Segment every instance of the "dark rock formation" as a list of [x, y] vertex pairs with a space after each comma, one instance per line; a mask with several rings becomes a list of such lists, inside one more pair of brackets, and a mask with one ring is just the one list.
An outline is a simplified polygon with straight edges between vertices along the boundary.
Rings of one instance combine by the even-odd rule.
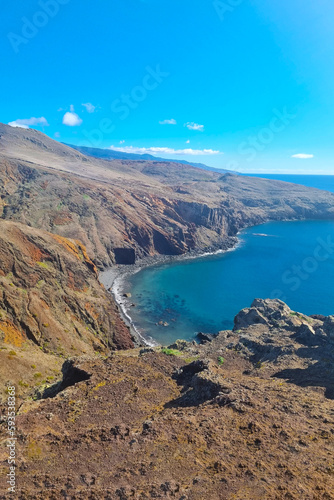
[[201, 344], [203, 344], [207, 342], [211, 342], [215, 337], [215, 335], [213, 334], [211, 334], [200, 332], [196, 335], [196, 340]]
[[117, 264], [121, 264], [130, 265], [134, 264], [136, 259], [135, 250], [132, 248], [115, 248], [114, 251], [115, 259], [115, 263]]

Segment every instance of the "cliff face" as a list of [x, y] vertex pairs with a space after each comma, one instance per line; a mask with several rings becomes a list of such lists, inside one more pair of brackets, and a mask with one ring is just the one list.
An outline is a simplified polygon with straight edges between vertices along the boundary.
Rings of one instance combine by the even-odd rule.
[[[23, 403], [18, 416], [19, 498], [51, 499], [62, 497], [64, 491], [73, 498], [84, 499], [90, 498], [123, 500], [157, 498], [171, 498], [195, 500], [248, 499], [332, 499], [334, 488], [333, 464], [334, 434], [334, 372], [334, 317], [311, 317], [292, 311], [283, 302], [272, 300], [257, 300], [236, 317], [234, 330], [222, 332], [215, 338], [200, 345], [180, 341], [168, 350], [153, 349], [118, 351], [106, 360], [82, 358], [64, 362], [62, 382], [45, 392], [38, 401]], [[0, 460], [5, 460], [5, 450], [0, 449]]]
[[[49, 358], [52, 364], [59, 366], [57, 359], [81, 353], [86, 353], [92, 355], [96, 352], [106, 355], [113, 349], [124, 349], [133, 347], [133, 343], [127, 327], [122, 322], [112, 298], [98, 281], [97, 269], [88, 256], [85, 248], [81, 242], [68, 239], [16, 223], [0, 220], [0, 340], [1, 374], [2, 380], [7, 379], [15, 366], [16, 374], [13, 380], [17, 382], [21, 379], [21, 370], [24, 378], [33, 378], [34, 371], [29, 365], [29, 359], [36, 366], [41, 364], [45, 367]], [[22, 363], [27, 367], [26, 374], [24, 368]]]
[[115, 249], [132, 249], [137, 257], [160, 254], [179, 255], [194, 249], [201, 251], [216, 249], [230, 245], [229, 237], [234, 236], [240, 228], [270, 220], [313, 218], [334, 218], [334, 194], [281, 182], [205, 171], [189, 166], [167, 162], [139, 161], [106, 161], [88, 157], [33, 130], [15, 129], [0, 124], [0, 215], [3, 219], [16, 221], [69, 238], [77, 239], [85, 245], [89, 256], [100, 270], [119, 260]]

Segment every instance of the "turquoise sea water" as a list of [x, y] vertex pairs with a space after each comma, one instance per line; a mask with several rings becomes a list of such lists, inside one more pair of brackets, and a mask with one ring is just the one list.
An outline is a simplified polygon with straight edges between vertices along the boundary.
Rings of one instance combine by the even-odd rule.
[[[127, 285], [131, 288], [132, 296], [131, 300], [137, 305], [131, 309], [131, 317], [137, 328], [146, 336], [150, 336], [159, 342], [166, 345], [179, 338], [192, 339], [198, 331], [215, 332], [232, 327], [234, 317], [240, 309], [250, 306], [254, 298], [281, 298], [293, 309], [308, 314], [334, 314], [334, 221], [298, 221], [296, 222], [274, 222], [247, 229], [240, 234], [240, 245], [234, 250], [226, 253], [147, 268], [130, 277]], [[158, 325], [166, 322], [168, 326]]]

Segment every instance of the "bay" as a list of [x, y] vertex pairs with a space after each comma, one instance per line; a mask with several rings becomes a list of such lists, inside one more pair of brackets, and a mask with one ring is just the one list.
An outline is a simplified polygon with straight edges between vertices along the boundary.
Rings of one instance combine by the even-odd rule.
[[[334, 221], [316, 221], [272, 222], [244, 230], [239, 235], [239, 246], [232, 251], [205, 257], [174, 262], [145, 268], [139, 272], [127, 278], [126, 289], [131, 291], [131, 300], [136, 306], [128, 310], [135, 327], [146, 337], [150, 337], [162, 344], [167, 345], [178, 339], [193, 340], [199, 331], [213, 333], [233, 327], [233, 319], [242, 308], [249, 307], [255, 298], [278, 298], [284, 301], [294, 310], [308, 314], [334, 314]], [[334, 190], [334, 186], [329, 180], [312, 179], [314, 187], [318, 187], [323, 181]], [[299, 176], [308, 178], [305, 182], [309, 182], [310, 177], [326, 177], [324, 176]]]

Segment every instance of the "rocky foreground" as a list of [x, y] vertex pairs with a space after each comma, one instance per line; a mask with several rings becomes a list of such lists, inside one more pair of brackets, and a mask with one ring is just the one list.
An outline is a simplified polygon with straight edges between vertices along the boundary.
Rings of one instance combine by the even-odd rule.
[[[146, 348], [115, 352], [107, 357], [82, 357], [65, 360], [62, 379], [21, 403], [18, 418], [18, 475], [19, 499], [133, 499], [174, 498], [179, 500], [264, 499], [334, 499], [334, 317], [308, 316], [292, 311], [280, 300], [258, 300], [237, 315], [233, 331], [222, 331], [215, 337], [201, 335], [201, 344], [180, 341], [166, 349]], [[5, 472], [6, 449], [1, 446], [2, 480]], [[3, 428], [1, 437], [3, 442], [6, 437]]]

